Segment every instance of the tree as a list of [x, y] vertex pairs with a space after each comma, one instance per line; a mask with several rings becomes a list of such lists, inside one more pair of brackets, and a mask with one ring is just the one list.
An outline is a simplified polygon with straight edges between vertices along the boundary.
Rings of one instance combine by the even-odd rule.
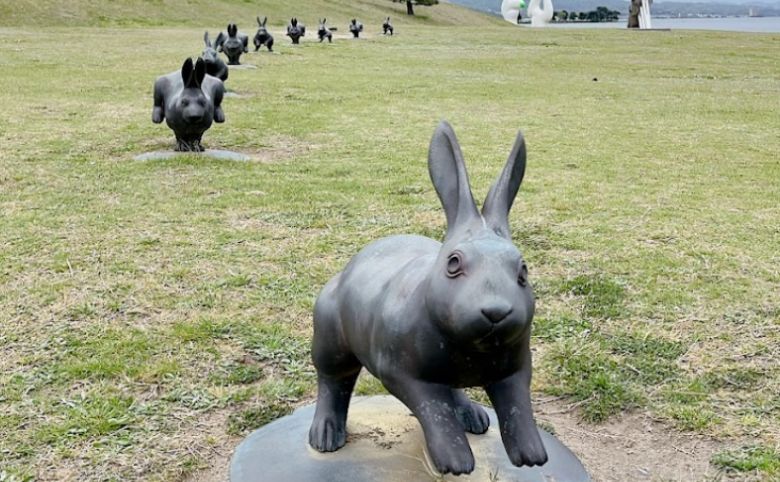
[[559, 15], [561, 20], [565, 22], [568, 18], [569, 13], [565, 10], [562, 10]]
[[588, 15], [585, 11], [579, 13], [579, 19], [580, 21], [584, 21], [586, 20]]
[[407, 9], [407, 15], [415, 15], [413, 6], [418, 5], [429, 6], [439, 4], [438, 0], [393, 0], [394, 3], [401, 3], [405, 2]]

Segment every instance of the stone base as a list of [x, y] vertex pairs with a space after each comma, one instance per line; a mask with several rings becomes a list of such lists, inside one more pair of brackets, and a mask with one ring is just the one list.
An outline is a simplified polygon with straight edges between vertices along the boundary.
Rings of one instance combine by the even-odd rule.
[[231, 151], [223, 150], [216, 150], [208, 149], [203, 152], [181, 152], [170, 150], [172, 151], [155, 151], [141, 154], [134, 157], [134, 160], [141, 161], [170, 160], [169, 159], [180, 156], [193, 156], [206, 157], [218, 160], [241, 161], [247, 161], [251, 159], [243, 154]]
[[491, 425], [484, 435], [467, 435], [476, 461], [474, 473], [467, 475], [457, 476], [437, 474], [428, 459], [422, 431], [417, 421], [403, 404], [391, 396], [353, 397], [348, 418], [348, 437], [346, 446], [333, 453], [320, 453], [308, 446], [308, 432], [316, 406], [308, 405], [254, 432], [238, 446], [231, 461], [230, 482], [363, 482], [477, 481], [524, 482], [589, 482], [590, 478], [582, 465], [573, 453], [549, 433], [539, 430], [550, 460], [543, 467], [517, 468], [510, 463], [500, 438], [495, 411], [488, 409]]

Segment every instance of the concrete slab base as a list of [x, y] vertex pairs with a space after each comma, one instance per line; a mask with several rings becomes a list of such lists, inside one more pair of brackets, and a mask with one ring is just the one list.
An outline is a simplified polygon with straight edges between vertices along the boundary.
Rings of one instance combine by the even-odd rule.
[[134, 160], [141, 161], [170, 160], [169, 159], [180, 156], [195, 156], [211, 158], [217, 160], [240, 161], [247, 161], [251, 158], [243, 154], [232, 151], [211, 149], [208, 149], [203, 152], [191, 152], [163, 151], [154, 151], [141, 154], [134, 156]]

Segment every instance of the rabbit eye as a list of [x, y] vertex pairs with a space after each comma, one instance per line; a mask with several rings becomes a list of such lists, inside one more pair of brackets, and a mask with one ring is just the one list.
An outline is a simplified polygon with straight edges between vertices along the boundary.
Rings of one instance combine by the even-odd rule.
[[190, 102], [189, 101], [188, 99], [183, 99], [182, 101], [182, 105], [186, 107], [187, 106], [188, 106]]
[[518, 283], [521, 287], [525, 287], [527, 284], [528, 271], [527, 266], [524, 262], [520, 269], [520, 271], [518, 277]]
[[456, 277], [463, 274], [462, 265], [462, 261], [460, 253], [455, 252], [450, 255], [448, 259], [447, 266], [447, 275], [452, 278]]

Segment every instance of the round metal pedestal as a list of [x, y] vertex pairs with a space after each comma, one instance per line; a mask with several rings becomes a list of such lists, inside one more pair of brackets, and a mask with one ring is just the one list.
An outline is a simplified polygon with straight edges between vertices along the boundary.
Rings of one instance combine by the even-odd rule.
[[390, 396], [353, 397], [348, 417], [348, 437], [346, 446], [333, 453], [320, 453], [308, 446], [308, 432], [314, 413], [314, 405], [308, 405], [254, 432], [238, 446], [231, 462], [230, 482], [397, 482], [440, 481], [589, 482], [589, 475], [574, 454], [549, 433], [540, 431], [550, 461], [542, 467], [518, 468], [510, 463], [500, 438], [495, 411], [486, 407], [491, 423], [489, 430], [483, 435], [467, 435], [476, 461], [474, 473], [459, 476], [437, 475], [428, 461], [422, 431], [417, 421], [402, 403]]

